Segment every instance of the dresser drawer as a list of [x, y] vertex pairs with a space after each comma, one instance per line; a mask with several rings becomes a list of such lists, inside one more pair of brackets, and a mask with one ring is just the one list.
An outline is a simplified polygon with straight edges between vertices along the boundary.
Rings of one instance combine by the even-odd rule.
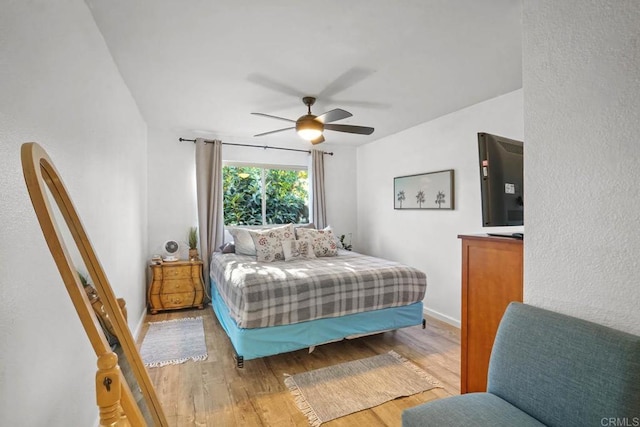
[[189, 292], [194, 292], [194, 285], [189, 277], [189, 280], [179, 279], [165, 279], [160, 287], [160, 294], [182, 293]]
[[163, 308], [168, 309], [173, 308], [188, 307], [193, 305], [195, 297], [195, 291], [190, 291], [192, 292], [188, 292], [165, 294], [161, 294], [160, 297], [161, 303]]

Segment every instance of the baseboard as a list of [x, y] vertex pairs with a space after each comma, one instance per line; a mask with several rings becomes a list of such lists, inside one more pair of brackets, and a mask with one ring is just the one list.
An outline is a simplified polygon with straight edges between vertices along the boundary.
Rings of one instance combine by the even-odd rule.
[[138, 342], [142, 328], [143, 327], [147, 312], [146, 307], [142, 310], [141, 316], [132, 334], [133, 336], [134, 342]]
[[424, 307], [423, 311], [425, 315], [429, 316], [442, 321], [453, 326], [457, 328], [461, 328], [461, 321], [459, 320], [443, 314], [431, 309]]

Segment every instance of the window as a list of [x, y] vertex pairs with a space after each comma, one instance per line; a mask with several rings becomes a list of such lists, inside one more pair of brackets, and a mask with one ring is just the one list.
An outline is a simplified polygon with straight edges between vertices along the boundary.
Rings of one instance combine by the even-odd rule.
[[305, 167], [272, 166], [258, 165], [226, 164], [223, 168], [223, 189], [224, 221], [225, 225], [265, 225], [270, 224], [309, 223], [308, 171]]

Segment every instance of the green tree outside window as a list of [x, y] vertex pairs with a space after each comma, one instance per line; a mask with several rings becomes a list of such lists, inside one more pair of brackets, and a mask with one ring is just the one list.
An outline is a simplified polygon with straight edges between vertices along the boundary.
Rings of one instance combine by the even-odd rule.
[[296, 223], [307, 223], [309, 219], [308, 198], [308, 175], [306, 170], [278, 169], [265, 169], [254, 166], [228, 166], [223, 167], [223, 191], [224, 217], [225, 225], [256, 225]]

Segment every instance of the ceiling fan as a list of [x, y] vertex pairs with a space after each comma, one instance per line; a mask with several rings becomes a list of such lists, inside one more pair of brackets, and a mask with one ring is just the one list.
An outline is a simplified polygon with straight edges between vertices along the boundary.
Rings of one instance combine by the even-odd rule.
[[369, 135], [373, 133], [374, 128], [369, 127], [341, 124], [333, 124], [332, 122], [347, 118], [352, 116], [352, 114], [342, 109], [334, 109], [317, 116], [311, 114], [311, 107], [316, 101], [316, 97], [307, 96], [302, 98], [303, 103], [307, 106], [307, 114], [300, 117], [296, 120], [289, 119], [277, 116], [261, 113], [250, 113], [254, 115], [262, 116], [295, 123], [295, 126], [275, 130], [254, 135], [255, 137], [262, 136], [292, 129], [296, 129], [299, 136], [315, 145], [324, 142], [323, 130], [329, 130], [356, 134]]

